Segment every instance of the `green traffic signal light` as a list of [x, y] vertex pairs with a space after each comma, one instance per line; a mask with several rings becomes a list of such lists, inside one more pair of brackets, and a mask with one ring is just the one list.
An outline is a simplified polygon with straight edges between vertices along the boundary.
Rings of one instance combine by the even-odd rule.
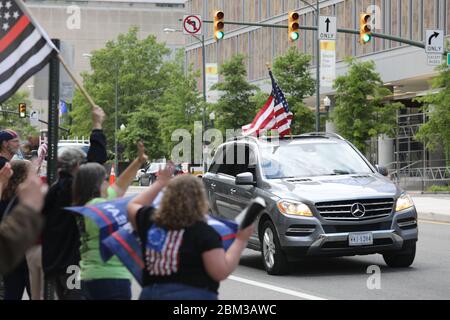
[[220, 31], [217, 31], [215, 34], [216, 39], [219, 40], [223, 39], [224, 35], [224, 32]]
[[291, 40], [294, 41], [298, 40], [299, 38], [299, 33], [297, 32], [291, 32], [290, 35]]
[[363, 42], [366, 43], [370, 42], [371, 40], [371, 35], [367, 34], [364, 34], [362, 38]]

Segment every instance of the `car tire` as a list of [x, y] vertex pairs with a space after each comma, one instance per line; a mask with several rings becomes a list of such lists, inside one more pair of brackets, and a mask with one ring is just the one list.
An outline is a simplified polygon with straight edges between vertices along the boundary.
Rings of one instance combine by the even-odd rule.
[[267, 273], [271, 275], [280, 275], [287, 274], [289, 270], [289, 265], [285, 254], [282, 250], [275, 228], [273, 224], [269, 219], [263, 223], [260, 241], [261, 249], [261, 255], [263, 263]]
[[384, 260], [389, 267], [394, 268], [406, 268], [412, 265], [413, 262], [415, 258], [416, 250], [416, 243], [413, 243], [413, 244], [402, 250], [397, 252], [383, 254], [383, 256]]

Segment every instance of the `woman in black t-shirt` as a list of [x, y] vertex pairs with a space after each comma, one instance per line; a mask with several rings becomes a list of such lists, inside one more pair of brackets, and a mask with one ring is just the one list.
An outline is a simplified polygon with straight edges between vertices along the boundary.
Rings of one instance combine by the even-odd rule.
[[[219, 282], [227, 278], [236, 268], [241, 254], [245, 248], [248, 240], [253, 231], [253, 225], [238, 232], [235, 240], [226, 253], [224, 249], [220, 236], [215, 230], [206, 223], [206, 213], [208, 209], [208, 204], [203, 184], [200, 179], [191, 175], [182, 175], [172, 179], [174, 168], [173, 163], [169, 162], [165, 169], [160, 171], [158, 180], [145, 191], [129, 202], [128, 207], [129, 218], [141, 240], [145, 264], [145, 268], [143, 276], [144, 284], [140, 299], [167, 300], [189, 299], [208, 300], [217, 300]], [[165, 187], [160, 207], [156, 209], [148, 206]]]

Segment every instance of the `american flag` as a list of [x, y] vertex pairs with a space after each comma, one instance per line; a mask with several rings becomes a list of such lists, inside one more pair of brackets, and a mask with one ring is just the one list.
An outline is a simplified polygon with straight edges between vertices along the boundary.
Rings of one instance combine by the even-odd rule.
[[52, 56], [57, 50], [49, 38], [40, 27], [40, 26], [33, 22], [24, 5], [20, 0], [0, 0], [0, 103], [6, 100], [30, 77], [44, 67]]
[[243, 135], [250, 135], [254, 134], [258, 135], [262, 132], [269, 130], [276, 129], [281, 137], [282, 137], [291, 133], [290, 125], [292, 121], [293, 115], [290, 111], [285, 97], [282, 91], [276, 82], [271, 71], [269, 71], [272, 84], [272, 91], [270, 96], [263, 108], [258, 113], [251, 124], [246, 125], [242, 127], [242, 131]]
[[150, 275], [168, 276], [178, 272], [180, 261], [180, 256], [179, 251], [182, 244], [184, 229], [178, 230], [171, 230], [164, 232], [163, 236], [160, 235], [159, 228], [151, 229], [148, 234], [148, 242], [146, 250], [146, 254], [147, 270]]

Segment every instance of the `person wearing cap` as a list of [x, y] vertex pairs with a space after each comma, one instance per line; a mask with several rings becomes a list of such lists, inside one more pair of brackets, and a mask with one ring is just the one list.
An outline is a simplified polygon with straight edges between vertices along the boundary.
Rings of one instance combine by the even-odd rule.
[[20, 140], [18, 134], [14, 130], [8, 129], [0, 131], [0, 169], [8, 162], [13, 158], [15, 154], [17, 154], [20, 148]]
[[44, 299], [54, 299], [54, 290], [59, 300], [75, 300], [84, 299], [80, 288], [69, 288], [68, 280], [74, 273], [67, 268], [74, 266], [78, 266], [80, 261], [80, 236], [75, 214], [63, 209], [72, 205], [72, 186], [73, 178], [82, 163], [86, 162], [95, 162], [101, 164], [107, 161], [106, 144], [106, 138], [102, 130], [102, 125], [106, 115], [99, 106], [92, 110], [93, 128], [90, 138], [90, 147], [87, 156], [79, 149], [71, 148], [64, 151], [58, 157], [58, 179], [51, 187], [46, 197], [43, 212], [46, 219], [42, 239], [42, 260], [45, 282]]

